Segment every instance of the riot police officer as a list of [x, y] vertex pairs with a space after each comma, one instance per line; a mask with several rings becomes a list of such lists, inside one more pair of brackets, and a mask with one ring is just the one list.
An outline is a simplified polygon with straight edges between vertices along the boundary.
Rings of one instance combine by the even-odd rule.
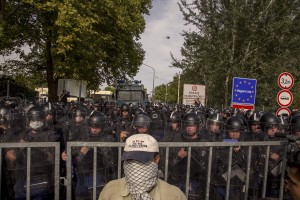
[[87, 111], [86, 109], [82, 107], [79, 107], [72, 111], [72, 119], [68, 121], [63, 124], [63, 128], [64, 140], [65, 142], [70, 141], [81, 141], [86, 139], [87, 135], [87, 130], [86, 121]]
[[[246, 157], [247, 149], [240, 146], [233, 147], [231, 169], [232, 169], [231, 174], [233, 175], [230, 180], [229, 199], [238, 200], [243, 198], [243, 186], [245, 183], [245, 178], [247, 166], [247, 161]], [[214, 165], [213, 181], [214, 187], [213, 199], [225, 199], [227, 179], [228, 169], [228, 147], [223, 148], [216, 149], [216, 155], [214, 159], [215, 167]], [[233, 116], [228, 119], [226, 123], [226, 127], [224, 137], [224, 142], [236, 142], [243, 141], [244, 132], [246, 128], [243, 121], [239, 116]]]
[[116, 122], [116, 135], [117, 141], [124, 142], [125, 140], [132, 131], [131, 129], [132, 127], [132, 118], [130, 106], [127, 104], [122, 104], [120, 110], [121, 108], [121, 115]]
[[151, 120], [151, 124], [152, 136], [156, 138], [158, 142], [159, 141], [162, 141], [164, 138], [164, 134], [166, 127], [167, 121], [167, 117], [165, 112], [162, 112], [161, 107], [162, 109], [162, 105], [158, 103], [156, 103], [153, 105], [153, 109], [150, 115]]
[[[53, 190], [54, 186], [53, 182], [54, 178], [54, 148], [32, 148], [31, 153], [31, 165], [30, 172], [31, 170], [30, 178], [31, 176], [30, 195], [31, 199], [53, 199]], [[33, 107], [27, 112], [28, 125], [28, 129], [23, 132], [20, 137], [20, 142], [56, 142], [57, 140], [56, 135], [53, 130], [50, 130], [45, 127], [45, 115], [43, 111], [40, 107]], [[27, 149], [15, 149], [5, 155], [9, 166], [10, 174], [16, 177], [15, 182], [14, 188], [15, 190], [11, 197], [15, 199], [24, 199], [26, 196], [26, 173], [27, 165], [26, 161], [27, 153]]]
[[[190, 173], [190, 177], [189, 199], [204, 199], [205, 189], [206, 172], [207, 164], [207, 148], [200, 147], [198, 148], [192, 148], [191, 158]], [[187, 156], [188, 154], [186, 148], [171, 148], [170, 151], [170, 159], [169, 161], [170, 165], [169, 174], [169, 178], [168, 182], [175, 185], [185, 192], [185, 184], [187, 172]], [[174, 142], [196, 142], [203, 141], [199, 133], [200, 119], [196, 113], [192, 112], [186, 114], [183, 118], [182, 122], [183, 124], [183, 129], [182, 133], [174, 138]]]
[[[96, 178], [97, 197], [106, 183], [111, 180], [117, 178], [117, 172], [116, 168], [117, 164], [117, 155], [115, 150], [109, 147], [101, 148], [97, 149], [97, 173], [96, 177], [93, 177], [94, 148], [84, 146], [80, 148], [78, 153], [75, 152], [75, 158], [77, 165], [76, 178], [77, 178], [75, 191], [76, 199], [92, 199], [93, 178]], [[115, 138], [110, 134], [105, 132], [106, 118], [101, 112], [95, 111], [89, 116], [88, 121], [88, 128], [89, 132], [87, 139], [84, 141], [93, 142], [115, 142]]]
[[291, 134], [300, 137], [300, 115], [294, 115], [296, 116], [292, 116], [290, 122], [290, 126]]
[[168, 127], [165, 134], [165, 138], [164, 141], [169, 142], [175, 141], [174, 140], [174, 138], [179, 136], [181, 132], [181, 113], [180, 113], [177, 111], [173, 111], [170, 115], [168, 119]]
[[[271, 146], [270, 149], [269, 161], [268, 176], [267, 188], [266, 192], [267, 192], [266, 196], [269, 197], [279, 198], [280, 179], [280, 175], [282, 172], [278, 169], [282, 168], [280, 166], [282, 163], [282, 159], [283, 147], [281, 146]], [[279, 120], [277, 116], [273, 113], [271, 112], [265, 112], [262, 116], [260, 120], [260, 125], [262, 130], [264, 134], [264, 141], [277, 141], [282, 139], [275, 137], [275, 133], [280, 131], [279, 130]], [[262, 147], [260, 155], [261, 155], [261, 168], [263, 168], [263, 163], [265, 163], [266, 153], [266, 147]], [[261, 172], [264, 169], [260, 169]]]
[[248, 121], [248, 130], [249, 128], [248, 140], [253, 141], [263, 141], [263, 134], [260, 125], [260, 119], [263, 113], [261, 112], [254, 112], [250, 117]]
[[210, 142], [218, 141], [222, 141], [223, 137], [222, 135], [223, 131], [223, 120], [222, 116], [218, 113], [212, 113], [214, 114], [210, 115], [206, 121], [206, 127], [203, 134], [205, 139], [205, 141], [212, 141]]

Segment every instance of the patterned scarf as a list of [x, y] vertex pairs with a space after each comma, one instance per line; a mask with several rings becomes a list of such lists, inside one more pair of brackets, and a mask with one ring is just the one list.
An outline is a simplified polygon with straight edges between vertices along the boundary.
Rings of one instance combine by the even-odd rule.
[[158, 169], [158, 164], [154, 162], [143, 163], [135, 160], [129, 160], [124, 162], [124, 168], [125, 178], [128, 185], [128, 188], [132, 196], [132, 200], [152, 200], [152, 198], [148, 192], [153, 188], [157, 181]]

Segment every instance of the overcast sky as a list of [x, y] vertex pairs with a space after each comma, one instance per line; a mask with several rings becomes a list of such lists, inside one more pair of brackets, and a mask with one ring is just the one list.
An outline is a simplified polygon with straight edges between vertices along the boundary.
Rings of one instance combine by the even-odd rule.
[[[155, 78], [154, 85], [157, 86], [169, 82], [173, 80], [173, 76], [181, 70], [177, 68], [173, 68], [169, 67], [171, 63], [171, 59], [170, 52], [177, 58], [181, 59], [180, 50], [183, 44], [183, 38], [181, 35], [183, 29], [185, 29], [182, 13], [181, 13], [177, 4], [177, 0], [153, 0], [153, 6], [150, 11], [150, 15], [145, 16], [146, 23], [146, 27], [145, 31], [141, 36], [141, 40], [140, 40], [143, 45], [143, 49], [146, 51], [144, 63], [154, 68], [157, 78]], [[148, 93], [152, 93], [153, 77], [153, 70], [143, 64], [140, 68], [139, 72], [135, 78], [137, 80], [141, 80], [147, 89]]]

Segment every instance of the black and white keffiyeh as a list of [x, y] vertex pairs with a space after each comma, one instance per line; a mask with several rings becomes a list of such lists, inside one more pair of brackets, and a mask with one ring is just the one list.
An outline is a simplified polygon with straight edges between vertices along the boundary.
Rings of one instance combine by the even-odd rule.
[[130, 192], [133, 200], [152, 200], [152, 198], [148, 192], [153, 188], [157, 181], [158, 168], [158, 164], [154, 162], [143, 163], [135, 160], [128, 160], [124, 162], [124, 168], [125, 178]]

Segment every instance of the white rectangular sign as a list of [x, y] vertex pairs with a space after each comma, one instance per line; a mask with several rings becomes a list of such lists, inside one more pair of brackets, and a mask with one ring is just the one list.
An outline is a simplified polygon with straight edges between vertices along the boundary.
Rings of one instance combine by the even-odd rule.
[[204, 85], [188, 84], [184, 84], [183, 93], [183, 104], [188, 105], [194, 105], [195, 99], [199, 98], [200, 101], [203, 106], [205, 106], [205, 90], [206, 86]]
[[58, 86], [57, 95], [59, 96], [61, 95], [63, 90], [70, 92], [70, 95], [73, 96], [85, 98], [86, 96], [86, 87], [87, 85], [85, 81], [79, 81], [71, 79], [59, 79], [58, 82]]

